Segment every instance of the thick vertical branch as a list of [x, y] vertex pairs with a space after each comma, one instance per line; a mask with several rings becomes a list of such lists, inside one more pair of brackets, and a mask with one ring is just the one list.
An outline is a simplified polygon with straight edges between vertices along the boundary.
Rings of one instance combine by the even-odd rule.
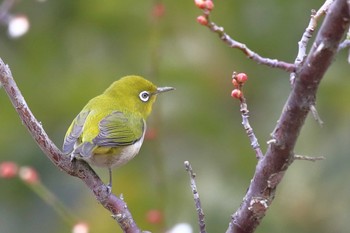
[[294, 160], [294, 147], [311, 105], [315, 105], [316, 94], [319, 84], [324, 74], [331, 63], [336, 52], [341, 39], [348, 29], [349, 25], [349, 7], [346, 0], [336, 0], [331, 7], [323, 24], [320, 29], [313, 45], [311, 51], [297, 74], [294, 87], [284, 107], [283, 111], [272, 135], [274, 140], [269, 146], [265, 155], [257, 164], [255, 173], [245, 197], [240, 207], [233, 216], [228, 228], [226, 232], [243, 233], [249, 233], [253, 232], [263, 218], [275, 195], [275, 191], [277, 186], [283, 177], [284, 173], [288, 167]]

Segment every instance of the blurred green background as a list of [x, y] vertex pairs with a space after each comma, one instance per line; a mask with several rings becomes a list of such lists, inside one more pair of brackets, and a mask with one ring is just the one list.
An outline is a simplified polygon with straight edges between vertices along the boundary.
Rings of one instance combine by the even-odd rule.
[[[250, 76], [245, 88], [250, 114], [250, 121], [264, 151], [268, 140], [290, 91], [289, 76], [286, 72], [259, 65], [245, 57], [240, 51], [229, 48], [206, 28], [196, 23], [196, 18], [201, 12], [194, 5], [192, 0], [165, 1], [121, 1], [115, 0], [99, 1], [67, 0], [38, 2], [39, 1], [19, 1], [10, 12], [26, 14], [31, 24], [29, 32], [19, 39], [8, 38], [6, 26], [0, 28], [0, 57], [8, 64], [29, 106], [52, 140], [60, 147], [67, 128], [72, 120], [89, 99], [99, 94], [115, 80], [127, 74], [140, 74], [159, 85], [177, 87], [175, 92], [160, 96], [148, 121], [149, 129], [157, 132], [155, 138], [145, 141], [139, 155], [132, 161], [114, 172], [114, 194], [122, 193], [137, 223], [142, 229], [163, 232], [178, 223], [185, 222], [193, 226], [194, 232], [198, 232], [197, 219], [188, 177], [182, 162], [189, 159], [197, 175], [197, 183], [206, 217], [208, 232], [224, 232], [227, 228], [230, 216], [239, 206], [252, 177], [256, 163], [254, 152], [242, 127], [238, 101], [230, 98], [232, 71], [245, 72]], [[297, 161], [291, 166], [277, 191], [277, 196], [257, 232], [261, 233], [270, 232], [347, 232], [350, 215], [349, 154], [350, 106], [346, 103], [350, 97], [349, 68], [346, 51], [341, 51], [320, 86], [317, 102], [318, 111], [325, 123], [322, 128], [309, 116], [297, 144], [296, 153], [313, 156], [325, 156], [326, 160], [316, 163]], [[231, 0], [217, 1], [211, 18], [232, 36], [263, 56], [293, 62], [297, 53], [297, 43], [308, 23], [311, 9], [319, 9], [322, 1], [258, 1]], [[58, 170], [40, 150], [20, 121], [4, 91], [0, 89], [0, 161], [13, 161], [22, 166], [32, 166], [39, 172], [42, 182], [80, 219], [88, 223], [92, 232], [121, 232], [118, 226], [81, 181]], [[58, 216], [56, 212], [18, 179], [0, 179], [0, 233], [35, 232], [59, 233], [71, 231], [72, 226]], [[165, 220], [153, 225], [147, 216], [150, 210], [160, 210]], [[95, 169], [103, 180], [108, 182], [107, 170]], [[162, 11], [160, 4], [164, 7], [162, 16], [157, 16], [155, 8]]]

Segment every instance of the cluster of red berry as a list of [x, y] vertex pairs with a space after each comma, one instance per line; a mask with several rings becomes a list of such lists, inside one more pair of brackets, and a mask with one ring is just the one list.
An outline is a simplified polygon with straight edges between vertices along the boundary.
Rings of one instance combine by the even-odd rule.
[[39, 176], [37, 172], [34, 168], [26, 166], [19, 167], [17, 164], [11, 161], [5, 161], [0, 163], [0, 178], [3, 178], [8, 179], [17, 177], [17, 176], [25, 182], [29, 184], [35, 184], [39, 183]]
[[234, 73], [232, 77], [232, 84], [233, 84], [235, 88], [231, 93], [232, 98], [241, 99], [243, 96], [242, 88], [244, 84], [248, 79], [248, 78], [247, 74], [243, 73], [237, 73], [239, 74]]
[[202, 25], [208, 25], [208, 15], [210, 11], [214, 8], [214, 4], [213, 4], [212, 0], [194, 0], [196, 6], [200, 9], [204, 10], [204, 15], [201, 15], [197, 17], [197, 22], [201, 24]]

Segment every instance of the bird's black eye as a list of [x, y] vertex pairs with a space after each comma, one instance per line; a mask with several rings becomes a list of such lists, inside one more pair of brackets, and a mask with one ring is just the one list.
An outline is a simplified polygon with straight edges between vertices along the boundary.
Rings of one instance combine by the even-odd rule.
[[139, 94], [139, 99], [140, 97], [141, 101], [146, 102], [149, 100], [150, 96], [149, 92], [145, 91], [143, 91]]

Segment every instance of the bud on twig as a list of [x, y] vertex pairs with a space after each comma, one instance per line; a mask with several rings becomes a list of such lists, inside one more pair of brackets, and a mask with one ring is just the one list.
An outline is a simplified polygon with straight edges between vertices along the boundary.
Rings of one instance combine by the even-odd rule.
[[202, 15], [201, 15], [197, 17], [197, 22], [200, 24], [205, 26], [208, 25], [208, 21], [206, 17]]
[[205, 9], [210, 11], [214, 8], [214, 4], [213, 4], [212, 0], [196, 0], [194, 1], [196, 6], [201, 9], [205, 10]]
[[231, 93], [231, 95], [233, 98], [240, 99], [242, 96], [242, 91], [238, 89], [234, 89]]

